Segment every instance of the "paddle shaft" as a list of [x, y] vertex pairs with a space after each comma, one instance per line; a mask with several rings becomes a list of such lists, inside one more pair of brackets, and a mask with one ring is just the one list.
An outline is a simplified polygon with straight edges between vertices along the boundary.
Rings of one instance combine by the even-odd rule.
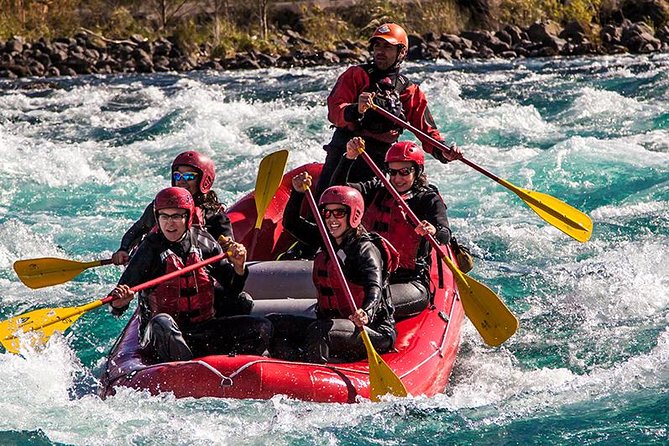
[[[510, 311], [499, 297], [491, 290], [463, 273], [449, 257], [442, 247], [431, 234], [425, 234], [430, 244], [434, 247], [453, 274], [458, 287], [465, 312], [488, 345], [496, 346], [502, 343], [515, 333], [518, 326], [517, 318]], [[419, 219], [365, 151], [359, 153], [376, 175], [383, 183], [387, 190], [416, 226], [420, 224]]]
[[82, 270], [94, 267], [109, 265], [113, 263], [112, 259], [104, 259], [100, 260], [96, 260], [85, 262], [81, 262], [77, 265], [74, 265], [78, 268]]
[[[185, 267], [135, 286], [130, 289], [134, 292], [138, 292], [155, 286], [176, 277], [178, 277], [205, 266], [221, 260], [230, 254], [227, 252], [223, 252], [210, 258]], [[105, 304], [117, 299], [115, 296], [109, 295], [108, 296], [100, 300], [101, 304]]]
[[[400, 206], [410, 218], [414, 225], [418, 226], [420, 225], [420, 221], [413, 211], [410, 208], [394, 187], [366, 152], [362, 151], [361, 150], [360, 155], [376, 175], [383, 183], [386, 188]], [[447, 254], [442, 249], [442, 247], [431, 234], [427, 233], [425, 236], [433, 247], [445, 258]]]
[[[567, 222], [571, 226], [583, 230], [588, 230], [583, 225], [568, 215], [557, 211], [540, 200], [533, 197], [526, 191], [519, 188], [507, 181], [469, 160], [461, 156], [460, 161], [505, 187], [513, 192], [526, 202], [540, 208], [545, 212], [559, 219]], [[401, 119], [375, 104], [370, 107], [378, 113], [400, 126], [414, 133], [422, 142], [426, 142], [437, 147], [443, 151], [453, 151], [450, 147], [441, 141], [437, 140], [409, 123]]]

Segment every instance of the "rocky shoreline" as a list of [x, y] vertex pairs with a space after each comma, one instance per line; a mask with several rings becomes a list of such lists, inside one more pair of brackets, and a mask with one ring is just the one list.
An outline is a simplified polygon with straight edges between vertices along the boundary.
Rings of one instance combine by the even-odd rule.
[[[285, 54], [279, 55], [250, 51], [225, 58], [212, 57], [210, 47], [203, 45], [194, 52], [186, 50], [172, 39], [165, 38], [149, 41], [140, 36], [133, 36], [126, 40], [111, 40], [85, 29], [73, 38], [41, 39], [36, 42], [27, 42], [19, 36], [0, 43], [0, 78], [6, 78], [74, 76], [84, 74], [145, 73], [210, 69], [253, 69], [275, 67], [283, 68], [360, 63], [369, 59], [366, 42], [341, 41], [334, 51], [317, 51], [312, 48], [313, 43], [291, 30], [285, 31], [281, 38], [286, 48]], [[554, 22], [537, 22], [526, 28], [509, 25], [498, 31], [468, 31], [457, 35], [428, 33], [424, 35], [409, 35], [408, 60], [443, 60], [567, 56], [573, 55], [669, 52], [669, 24], [655, 30], [643, 22], [632, 22], [625, 20], [619, 25], [604, 25], [599, 32], [599, 44], [588, 39], [588, 32], [574, 21], [563, 27]]]

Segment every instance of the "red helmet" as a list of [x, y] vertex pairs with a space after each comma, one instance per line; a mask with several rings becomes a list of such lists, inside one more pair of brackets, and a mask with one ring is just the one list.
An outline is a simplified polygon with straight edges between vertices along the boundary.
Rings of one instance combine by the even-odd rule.
[[193, 198], [187, 189], [178, 187], [170, 187], [160, 191], [155, 197], [153, 206], [156, 219], [157, 222], [158, 218], [158, 211], [162, 209], [172, 208], [183, 209], [189, 212], [186, 228], [190, 228], [192, 223], [195, 211], [195, 206]]
[[378, 27], [368, 41], [371, 43], [374, 39], [379, 38], [384, 40], [392, 45], [401, 45], [408, 49], [409, 46], [407, 34], [403, 28], [396, 24], [392, 23], [385, 23]]
[[319, 206], [321, 207], [327, 204], [341, 204], [347, 207], [349, 211], [349, 224], [353, 229], [360, 225], [364, 211], [364, 201], [360, 192], [356, 189], [346, 186], [333, 186], [326, 189], [321, 196], [319, 202]]
[[[178, 166], [184, 165], [191, 166], [198, 170], [201, 176], [198, 185], [199, 189], [202, 194], [206, 194], [212, 187], [215, 177], [215, 167], [214, 163], [210, 158], [195, 151], [187, 151], [178, 155], [174, 160], [172, 164], [172, 171], [174, 172]], [[172, 185], [175, 186], [174, 181], [172, 181]]]
[[385, 156], [385, 163], [396, 162], [413, 162], [420, 166], [424, 166], [425, 155], [423, 149], [413, 142], [409, 141], [403, 141], [395, 143], [390, 147]]

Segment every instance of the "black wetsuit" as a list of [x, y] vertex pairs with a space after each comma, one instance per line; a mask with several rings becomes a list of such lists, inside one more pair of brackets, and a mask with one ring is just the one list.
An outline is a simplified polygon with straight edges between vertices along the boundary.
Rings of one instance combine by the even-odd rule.
[[[148, 296], [154, 289], [146, 289], [139, 294], [141, 344], [147, 353], [159, 361], [184, 360], [209, 354], [220, 354], [241, 353], [262, 354], [267, 347], [272, 330], [271, 323], [265, 318], [247, 316], [215, 317], [201, 322], [191, 323], [176, 315], [169, 315], [165, 313], [154, 313], [149, 307]], [[182, 239], [176, 242], [170, 242], [160, 233], [150, 233], [139, 246], [119, 281], [132, 287], [165, 274], [166, 267], [161, 255], [169, 249], [185, 263], [194, 243], [200, 252], [200, 257], [205, 260], [221, 253], [222, 248], [206, 231], [198, 227], [191, 227]], [[232, 264], [225, 260], [204, 267], [209, 275], [232, 296], [238, 295], [243, 289], [248, 273], [248, 268], [243, 276], [236, 275]], [[120, 315], [126, 308], [112, 308], [113, 314]], [[216, 299], [221, 299], [217, 292]]]
[[[430, 300], [430, 291], [431, 246], [427, 239], [423, 237], [415, 254], [415, 269], [399, 268], [390, 274], [391, 294], [393, 303], [396, 310], [394, 317], [398, 320], [415, 315], [427, 307]], [[406, 203], [420, 221], [426, 220], [435, 227], [437, 233], [433, 236], [439, 243], [446, 245], [450, 242], [451, 232], [447, 216], [447, 207], [435, 186], [431, 185], [422, 186], [416, 181], [411, 190], [406, 193]], [[360, 191], [365, 201], [365, 209], [369, 210], [375, 203], [383, 201], [389, 194], [381, 180], [376, 178], [363, 182], [347, 182], [354, 161], [342, 156], [332, 179], [333, 185], [347, 185]], [[368, 230], [381, 232], [385, 237], [385, 232], [391, 232], [392, 228], [381, 228], [369, 227]], [[395, 244], [395, 248], [401, 251], [401, 244]], [[387, 237], [392, 243], [394, 239]]]
[[[359, 329], [348, 319], [326, 313], [318, 307], [316, 320], [307, 318], [284, 315], [272, 315], [268, 317], [274, 323], [275, 333], [270, 351], [275, 355], [291, 359], [307, 360], [311, 362], [328, 362], [332, 360], [350, 361], [362, 359], [366, 351], [358, 335]], [[342, 270], [347, 280], [364, 288], [364, 297], [361, 307], [369, 316], [368, 332], [374, 346], [381, 353], [389, 351], [393, 347], [396, 336], [392, 305], [387, 295], [387, 277], [385, 270], [383, 256], [369, 234], [357, 235], [355, 230], [349, 230], [340, 246], [333, 243], [336, 252], [343, 251], [345, 259], [342, 265]], [[314, 223], [298, 216], [303, 194], [293, 191], [285, 209], [283, 222], [284, 228], [305, 244], [323, 244], [317, 227]]]

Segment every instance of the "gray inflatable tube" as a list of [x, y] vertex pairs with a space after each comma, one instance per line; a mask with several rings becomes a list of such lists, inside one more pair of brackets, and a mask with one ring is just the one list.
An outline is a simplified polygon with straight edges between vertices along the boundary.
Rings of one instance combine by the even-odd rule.
[[287, 313], [314, 316], [314, 308], [317, 293], [312, 281], [312, 274], [313, 262], [306, 260], [285, 260], [283, 261], [275, 261], [249, 262], [249, 275], [246, 282], [245, 289], [254, 299], [254, 308], [252, 314], [261, 315], [272, 313]]

